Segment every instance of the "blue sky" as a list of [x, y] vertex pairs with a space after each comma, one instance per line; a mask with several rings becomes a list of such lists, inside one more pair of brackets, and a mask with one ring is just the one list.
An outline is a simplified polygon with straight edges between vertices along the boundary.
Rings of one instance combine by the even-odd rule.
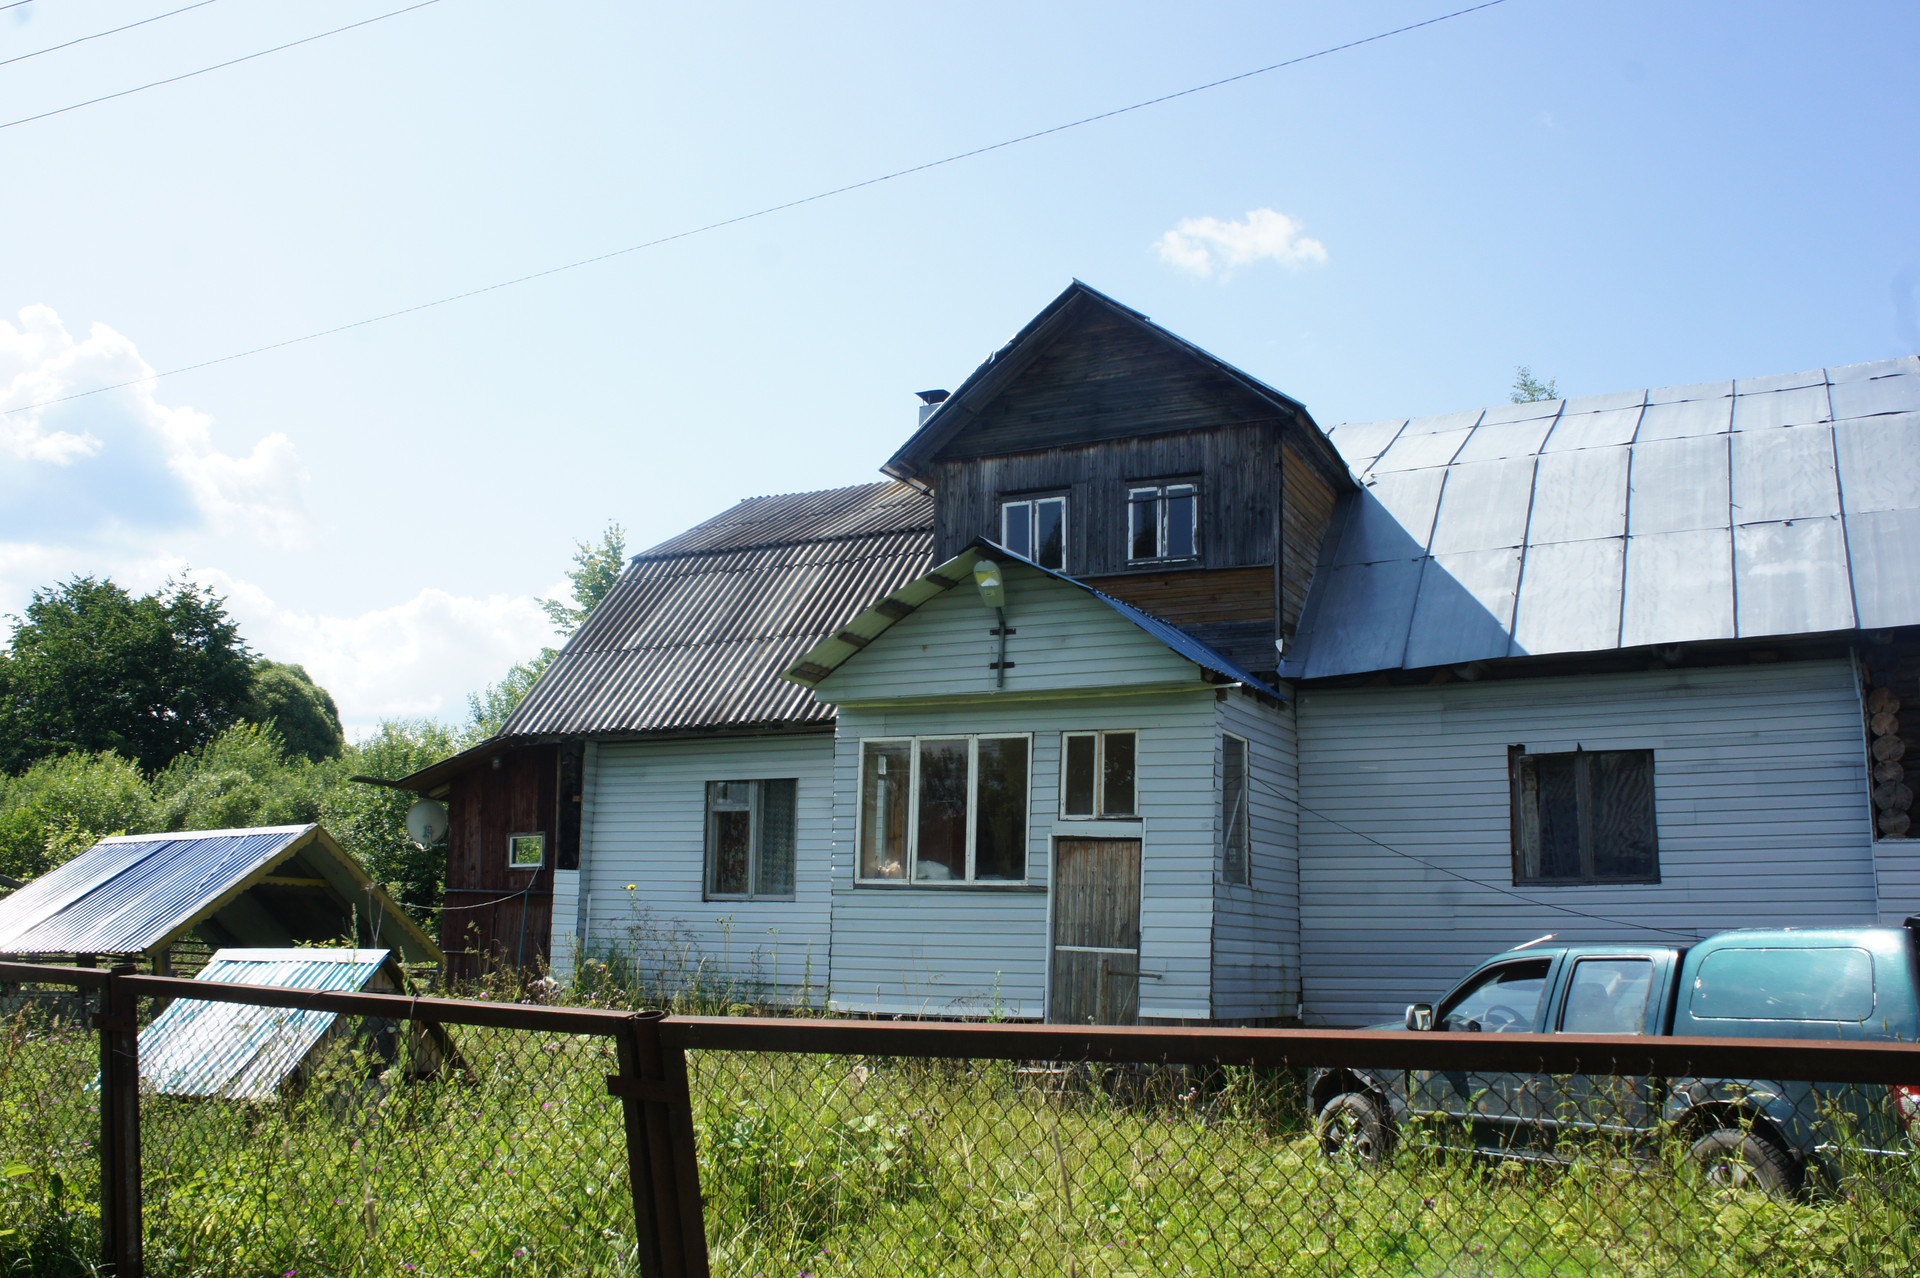
[[[1485, 11], [1191, 97], [669, 245], [310, 343], [0, 420], [0, 611], [76, 570], [147, 588], [183, 565], [227, 593], [257, 647], [313, 669], [359, 728], [389, 714], [460, 714], [463, 696], [547, 639], [534, 599], [556, 588], [574, 542], [619, 519], [637, 550], [748, 495], [863, 482], [912, 427], [915, 389], [953, 385], [1076, 276], [1304, 401], [1323, 424], [1499, 403], [1521, 363], [1573, 394], [1785, 371], [1920, 350], [1920, 7], [1888, 3], [1613, 3], [1510, 0]], [[0, 409], [223, 355], [647, 240], [1432, 17], [1458, 4], [681, 5], [443, 0], [412, 13], [186, 81], [0, 132]], [[404, 0], [222, 0], [163, 21], [0, 68], [0, 123], [179, 73], [400, 7]], [[184, 0], [40, 0], [0, 13], [0, 59], [168, 11]]]

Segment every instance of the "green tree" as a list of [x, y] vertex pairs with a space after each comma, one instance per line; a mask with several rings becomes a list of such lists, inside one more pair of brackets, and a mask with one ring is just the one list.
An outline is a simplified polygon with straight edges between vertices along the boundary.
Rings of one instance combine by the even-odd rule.
[[333, 760], [319, 766], [300, 755], [289, 757], [279, 733], [270, 725], [241, 722], [202, 747], [177, 757], [152, 779], [154, 828], [167, 831], [222, 829], [311, 823], [319, 819], [322, 794], [345, 779], [344, 769]]
[[573, 603], [552, 599], [541, 600], [541, 605], [562, 637], [568, 636], [582, 624], [596, 605], [610, 592], [625, 566], [625, 532], [620, 524], [610, 521], [597, 545], [587, 542], [578, 542], [573, 560], [575, 567], [566, 573], [572, 584]]
[[[406, 810], [420, 797], [411, 792], [363, 783], [334, 785], [320, 797], [320, 821], [342, 846], [360, 859], [372, 875], [431, 932], [438, 929], [432, 913], [441, 903], [447, 855], [445, 846], [421, 849], [408, 840], [405, 829]], [[343, 764], [351, 773], [391, 780], [416, 772], [457, 752], [462, 743], [453, 730], [432, 720], [384, 721], [373, 735], [349, 747]]]
[[10, 651], [0, 663], [0, 769], [15, 772], [40, 759], [71, 751], [115, 750], [151, 770], [208, 741], [243, 716], [252, 691], [253, 658], [225, 610], [223, 599], [204, 588], [173, 580], [154, 593], [136, 598], [110, 580], [78, 575], [64, 585], [35, 591], [23, 618], [15, 618]]
[[552, 648], [543, 648], [533, 659], [511, 667], [502, 680], [468, 696], [469, 719], [465, 729], [466, 741], [476, 743], [495, 735], [559, 654]]
[[76, 752], [35, 762], [17, 777], [0, 777], [0, 875], [25, 880], [45, 873], [107, 836], [124, 833], [142, 833], [152, 828], [153, 802], [146, 778], [134, 762], [109, 750], [96, 753]]
[[262, 659], [255, 663], [246, 718], [252, 722], [275, 727], [289, 755], [303, 757], [314, 763], [342, 756], [346, 745], [335, 701], [325, 689], [318, 686], [301, 666]]
[[1510, 393], [1510, 401], [1514, 403], [1526, 403], [1553, 400], [1559, 398], [1555, 380], [1550, 378], [1544, 382], [1535, 379], [1529, 366], [1516, 366], [1515, 377]]

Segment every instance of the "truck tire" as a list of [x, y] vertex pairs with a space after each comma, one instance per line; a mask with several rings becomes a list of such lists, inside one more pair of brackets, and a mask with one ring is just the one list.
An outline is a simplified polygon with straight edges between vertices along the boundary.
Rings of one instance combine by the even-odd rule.
[[1798, 1170], [1792, 1158], [1769, 1139], [1752, 1132], [1723, 1128], [1710, 1132], [1695, 1142], [1689, 1150], [1689, 1158], [1710, 1183], [1758, 1192], [1777, 1198], [1791, 1197], [1798, 1189]]
[[1316, 1122], [1316, 1135], [1323, 1157], [1332, 1162], [1345, 1162], [1364, 1167], [1382, 1167], [1391, 1157], [1394, 1135], [1392, 1124], [1377, 1099], [1365, 1093], [1349, 1092], [1335, 1096], [1321, 1109]]

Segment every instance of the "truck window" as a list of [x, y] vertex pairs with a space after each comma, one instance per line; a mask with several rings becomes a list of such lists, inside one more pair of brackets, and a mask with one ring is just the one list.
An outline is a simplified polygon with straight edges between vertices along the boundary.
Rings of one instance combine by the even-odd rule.
[[1592, 958], [1578, 961], [1575, 965], [1560, 1026], [1560, 1032], [1594, 1034], [1643, 1034], [1647, 1004], [1652, 985], [1654, 963], [1644, 958]]
[[1872, 1015], [1876, 1003], [1871, 952], [1856, 947], [1766, 948], [1725, 948], [1709, 954], [1699, 965], [1690, 995], [1689, 1014], [1700, 1019], [1860, 1022]]
[[1482, 974], [1468, 989], [1452, 998], [1442, 1009], [1439, 1022], [1442, 1029], [1455, 1032], [1496, 1032], [1525, 1033], [1534, 1031], [1549, 965], [1545, 958], [1500, 966]]

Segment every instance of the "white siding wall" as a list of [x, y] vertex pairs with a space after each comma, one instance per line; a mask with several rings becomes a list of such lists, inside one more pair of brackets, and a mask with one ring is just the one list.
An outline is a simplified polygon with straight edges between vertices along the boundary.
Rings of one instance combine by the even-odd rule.
[[[1133, 729], [1140, 733], [1138, 766], [1143, 866], [1141, 1016], [1204, 1019], [1209, 1015], [1210, 920], [1214, 874], [1214, 745], [1217, 735], [1213, 691], [1200, 685], [1190, 692], [990, 702], [840, 711], [835, 792], [832, 998], [836, 1008], [897, 1014], [1043, 1016], [1049, 946], [1047, 881], [1051, 840], [1058, 834], [1116, 833], [1120, 823], [1102, 822], [1096, 827], [1058, 820], [1061, 732], [1070, 730]], [[966, 732], [1032, 732], [1029, 879], [1040, 891], [854, 886], [857, 777], [861, 738]], [[1029, 622], [1024, 614], [1012, 623], [1024, 631]], [[908, 671], [900, 686], [915, 686]]]
[[[1801, 662], [1708, 669], [1373, 689], [1305, 690], [1298, 703], [1301, 802], [1301, 899], [1305, 997], [1309, 1021], [1346, 1025], [1397, 1019], [1406, 1002], [1438, 997], [1476, 960], [1546, 932], [1571, 940], [1647, 940], [1664, 927], [1692, 936], [1730, 927], [1861, 924], [1875, 915], [1874, 862], [1863, 795], [1866, 780], [1858, 692], [1845, 662]], [[1535, 751], [1654, 749], [1661, 884], [1514, 889], [1511, 877], [1507, 748], [1514, 743]], [[1432, 869], [1374, 845], [1369, 838], [1432, 863]], [[1620, 923], [1580, 918], [1553, 906], [1608, 916]]]
[[821, 683], [816, 693], [827, 702], [982, 694], [1016, 694], [1037, 690], [1086, 689], [1166, 683], [1200, 684], [1199, 669], [1086, 592], [1018, 564], [1005, 566], [1008, 624], [1016, 633], [1008, 637], [1007, 656], [1012, 663], [1003, 689], [996, 689], [991, 663], [997, 659], [996, 619], [970, 581], [943, 593], [897, 623]]
[[[715, 986], [730, 981], [746, 995], [776, 984], [782, 997], [823, 996], [829, 949], [828, 864], [831, 835], [833, 739], [823, 734], [600, 744], [593, 772], [591, 817], [583, 813], [586, 850], [581, 878], [583, 944], [590, 957], [617, 946], [670, 975], [698, 972]], [[705, 794], [706, 781], [797, 778], [796, 900], [790, 901], [703, 901]]]
[[[1300, 944], [1298, 838], [1298, 768], [1292, 707], [1271, 707], [1247, 694], [1235, 692], [1217, 704], [1219, 728], [1249, 740], [1251, 884], [1216, 882], [1213, 940], [1213, 1016], [1222, 1022], [1294, 1016], [1299, 998]], [[1219, 793], [1222, 754], [1215, 745], [1215, 795]], [[1220, 817], [1216, 798], [1214, 825], [1218, 842]]]

